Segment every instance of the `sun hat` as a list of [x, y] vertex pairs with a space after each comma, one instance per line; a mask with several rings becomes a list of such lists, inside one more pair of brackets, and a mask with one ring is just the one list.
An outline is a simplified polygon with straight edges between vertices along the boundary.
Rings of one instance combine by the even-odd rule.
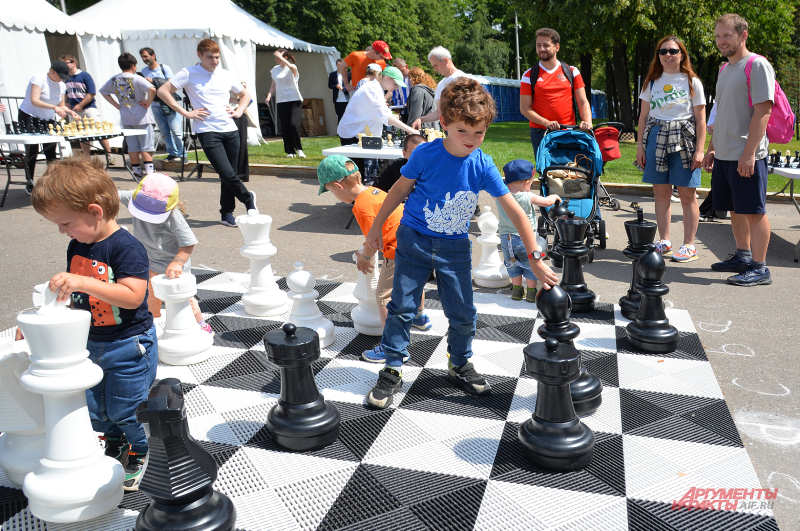
[[373, 49], [385, 59], [391, 59], [392, 57], [390, 53], [388, 44], [384, 41], [380, 40], [376, 40], [371, 45]]
[[387, 66], [383, 71], [383, 75], [390, 78], [396, 82], [398, 86], [402, 88], [406, 88], [407, 86], [404, 81], [403, 75], [398, 68], [391, 66]]
[[532, 178], [535, 167], [530, 161], [523, 159], [515, 159], [506, 164], [503, 169], [506, 184], [513, 182], [526, 180]]
[[159, 173], [153, 173], [142, 179], [133, 193], [128, 208], [131, 215], [143, 221], [156, 224], [164, 223], [178, 203], [179, 197], [179, 191], [177, 183], [171, 178], [165, 174]]
[[69, 72], [70, 71], [69, 67], [66, 62], [58, 60], [51, 63], [51, 69], [58, 74], [63, 81], [67, 81], [71, 80], [71, 76]]
[[379, 73], [383, 70], [382, 69], [380, 65], [376, 63], [369, 63], [367, 67], [367, 72], [371, 72], [370, 71]]
[[[327, 191], [325, 184], [338, 181], [358, 171], [358, 168], [352, 160], [342, 155], [331, 155], [322, 160], [318, 167], [317, 174], [320, 185], [318, 196]], [[353, 170], [348, 170], [346, 166], [347, 161], [353, 164]]]

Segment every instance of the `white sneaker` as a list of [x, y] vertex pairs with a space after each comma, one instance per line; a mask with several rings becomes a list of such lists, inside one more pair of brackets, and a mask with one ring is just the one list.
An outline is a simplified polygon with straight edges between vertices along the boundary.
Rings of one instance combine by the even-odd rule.
[[673, 194], [670, 199], [671, 202], [674, 203], [680, 203], [680, 199], [679, 198], [676, 194], [676, 192], [673, 192]]
[[295, 156], [296, 155], [289, 153], [291, 154], [287, 154], [286, 157], [287, 158], [294, 158]]
[[302, 150], [297, 150], [297, 157], [305, 160], [306, 156]]

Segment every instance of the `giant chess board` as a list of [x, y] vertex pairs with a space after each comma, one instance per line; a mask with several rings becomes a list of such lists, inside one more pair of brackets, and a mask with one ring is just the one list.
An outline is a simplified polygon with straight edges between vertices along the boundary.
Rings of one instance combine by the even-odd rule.
[[[356, 304], [352, 284], [318, 280], [321, 310], [336, 326], [336, 341], [313, 366], [317, 382], [326, 400], [336, 404], [342, 414], [341, 435], [331, 447], [307, 454], [286, 452], [275, 446], [264, 424], [269, 410], [277, 401], [280, 385], [276, 367], [268, 361], [262, 340], [265, 333], [282, 325], [282, 318], [255, 318], [246, 314], [239, 300], [248, 287], [249, 275], [196, 269], [199, 301], [216, 334], [213, 358], [188, 367], [158, 366], [158, 378], [177, 377], [183, 382], [191, 432], [216, 459], [220, 468], [215, 488], [231, 497], [238, 511], [237, 530], [385, 530], [642, 530], [778, 530], [770, 510], [672, 510], [672, 501], [681, 499], [691, 488], [761, 488], [688, 312], [671, 308], [666, 314], [681, 333], [679, 349], [669, 355], [647, 355], [634, 351], [625, 338], [626, 321], [612, 304], [600, 304], [591, 314], [572, 314], [582, 333], [576, 341], [587, 368], [605, 384], [602, 407], [582, 420], [595, 431], [594, 460], [584, 471], [554, 473], [535, 468], [524, 461], [517, 439], [518, 426], [532, 415], [536, 399], [536, 382], [524, 374], [522, 347], [540, 338], [535, 331], [541, 323], [534, 304], [510, 301], [509, 293], [475, 293], [479, 324], [473, 345], [475, 367], [492, 383], [493, 393], [485, 397], [468, 396], [446, 381], [446, 323], [434, 284], [426, 288], [426, 307], [434, 327], [428, 332], [412, 331], [411, 362], [404, 367], [404, 386], [388, 411], [368, 410], [362, 403], [381, 366], [360, 361], [360, 353], [380, 340], [356, 333], [348, 313]], [[143, 493], [128, 493], [117, 509], [103, 517], [76, 525], [45, 524], [28, 513], [25, 495], [0, 472], [3, 531], [133, 530], [138, 513], [149, 501]]]

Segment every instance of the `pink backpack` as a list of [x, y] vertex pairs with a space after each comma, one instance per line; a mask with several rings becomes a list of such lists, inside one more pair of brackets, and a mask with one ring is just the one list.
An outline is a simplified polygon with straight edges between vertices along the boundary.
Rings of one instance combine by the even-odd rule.
[[[774, 103], [766, 131], [767, 138], [770, 143], [785, 144], [792, 140], [795, 130], [795, 123], [796, 117], [784, 92], [776, 79], [774, 90]], [[751, 54], [745, 66], [745, 72], [748, 88], [749, 106], [753, 106], [750, 90], [752, 63], [759, 56], [756, 54]], [[720, 73], [729, 63], [725, 62], [720, 69]]]

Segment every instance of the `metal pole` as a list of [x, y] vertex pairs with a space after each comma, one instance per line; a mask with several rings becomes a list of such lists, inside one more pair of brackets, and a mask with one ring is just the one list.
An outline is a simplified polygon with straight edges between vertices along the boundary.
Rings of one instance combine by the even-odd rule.
[[521, 80], [520, 63], [521, 58], [519, 51], [519, 43], [518, 30], [521, 26], [518, 23], [517, 12], [515, 9], [515, 27], [516, 49], [516, 58], [517, 76], [518, 80]]
[[60, 0], [61, 7], [62, 13], [63, 11], [66, 15], [67, 14], [67, 10], [65, 4], [65, 0]]

